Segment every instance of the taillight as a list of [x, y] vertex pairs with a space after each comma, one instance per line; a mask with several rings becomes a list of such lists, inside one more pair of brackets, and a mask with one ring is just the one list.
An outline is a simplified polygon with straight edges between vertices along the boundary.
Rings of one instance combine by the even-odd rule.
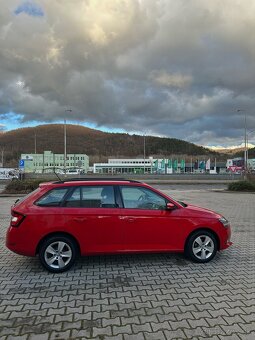
[[14, 227], [18, 227], [24, 219], [25, 217], [26, 216], [22, 214], [15, 211], [12, 211], [11, 226]]

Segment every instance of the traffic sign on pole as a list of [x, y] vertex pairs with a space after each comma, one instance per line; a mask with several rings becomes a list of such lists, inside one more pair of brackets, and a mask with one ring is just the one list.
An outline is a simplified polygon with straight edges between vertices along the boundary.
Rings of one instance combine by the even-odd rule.
[[24, 164], [25, 166], [24, 161], [25, 160], [20, 160], [19, 163], [19, 168], [24, 168]]

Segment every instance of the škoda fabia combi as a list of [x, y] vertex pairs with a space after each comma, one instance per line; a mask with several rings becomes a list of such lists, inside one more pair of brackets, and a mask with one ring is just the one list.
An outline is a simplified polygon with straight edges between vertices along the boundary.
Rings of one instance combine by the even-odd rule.
[[230, 240], [231, 230], [229, 222], [222, 216], [212, 211], [173, 200], [172, 198], [144, 183], [128, 180], [98, 180], [72, 180], [44, 183], [36, 190], [12, 206], [11, 212], [12, 216], [10, 225], [7, 232], [6, 244], [9, 249], [18, 254], [29, 256], [38, 256], [43, 266], [51, 272], [62, 272], [68, 270], [80, 255], [113, 254], [148, 252], [184, 252], [191, 260], [202, 263], [208, 262], [213, 259], [217, 251], [228, 248], [231, 244]]

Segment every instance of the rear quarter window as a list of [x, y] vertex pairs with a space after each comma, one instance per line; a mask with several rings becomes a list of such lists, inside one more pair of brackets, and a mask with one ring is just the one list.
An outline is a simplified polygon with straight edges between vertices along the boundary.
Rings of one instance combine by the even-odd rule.
[[40, 206], [54, 207], [59, 206], [63, 202], [64, 198], [67, 193], [69, 189], [70, 188], [56, 188], [51, 190], [45, 194], [35, 202], [35, 205]]

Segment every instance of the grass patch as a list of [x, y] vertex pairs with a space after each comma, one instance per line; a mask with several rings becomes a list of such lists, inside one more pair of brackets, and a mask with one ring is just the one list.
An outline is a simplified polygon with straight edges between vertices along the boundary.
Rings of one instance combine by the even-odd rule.
[[14, 194], [18, 193], [19, 194], [26, 194], [31, 192], [38, 188], [40, 183], [44, 182], [48, 182], [50, 180], [44, 179], [30, 179], [28, 180], [14, 180], [10, 182], [2, 193]]
[[228, 190], [233, 191], [255, 191], [255, 182], [242, 180], [243, 181], [239, 181], [231, 183], [228, 186]]

